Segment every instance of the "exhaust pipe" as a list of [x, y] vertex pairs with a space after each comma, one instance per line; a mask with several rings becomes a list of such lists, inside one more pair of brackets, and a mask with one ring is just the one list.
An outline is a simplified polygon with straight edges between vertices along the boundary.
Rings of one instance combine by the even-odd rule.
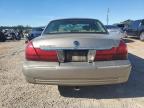
[[80, 91], [80, 87], [76, 86], [74, 88], [75, 91]]

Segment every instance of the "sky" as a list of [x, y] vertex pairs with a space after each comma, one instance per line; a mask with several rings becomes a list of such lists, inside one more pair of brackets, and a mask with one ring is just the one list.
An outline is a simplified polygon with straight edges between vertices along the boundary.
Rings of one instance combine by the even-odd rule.
[[144, 0], [0, 0], [0, 26], [9, 26], [22, 25], [27, 26], [25, 25], [34, 26], [43, 26], [48, 24], [48, 22], [54, 19], [65, 18], [93, 18], [98, 19], [104, 24], [106, 24], [107, 9], [109, 8], [110, 9], [109, 14], [109, 24], [119, 23], [120, 22], [129, 19], [135, 20], [138, 19], [144, 19]]

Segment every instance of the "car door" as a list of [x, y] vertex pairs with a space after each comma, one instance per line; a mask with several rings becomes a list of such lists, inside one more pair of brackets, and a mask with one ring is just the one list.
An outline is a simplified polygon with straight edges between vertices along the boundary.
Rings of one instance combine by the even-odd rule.
[[140, 35], [141, 31], [144, 31], [144, 20], [142, 20], [138, 29]]
[[138, 29], [140, 26], [141, 20], [138, 20], [133, 23], [132, 32], [132, 36], [138, 36]]
[[132, 22], [128, 27], [126, 31], [128, 36], [129, 34], [130, 36], [133, 35], [132, 31], [133, 33], [133, 28], [134, 22]]
[[143, 19], [141, 24], [144, 29], [144, 21]]

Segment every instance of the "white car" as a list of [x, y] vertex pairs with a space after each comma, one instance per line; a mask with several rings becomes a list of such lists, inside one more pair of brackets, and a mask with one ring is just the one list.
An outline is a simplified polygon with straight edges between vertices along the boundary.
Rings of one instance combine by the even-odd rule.
[[28, 43], [25, 52], [25, 57], [26, 59], [23, 65], [23, 72], [28, 82], [36, 84], [44, 84], [67, 85], [97, 85], [112, 84], [123, 83], [127, 81], [129, 77], [131, 69], [131, 65], [127, 57], [128, 52], [126, 44], [122, 40], [113, 38], [109, 36], [109, 34], [103, 25], [99, 20], [93, 19], [61, 19], [55, 20], [50, 22], [43, 32], [41, 36], [34, 39]]
[[118, 27], [114, 25], [105, 25], [105, 26], [108, 31], [110, 35], [113, 35], [117, 37], [118, 38], [123, 38], [124, 37], [124, 33], [123, 35], [121, 28]]

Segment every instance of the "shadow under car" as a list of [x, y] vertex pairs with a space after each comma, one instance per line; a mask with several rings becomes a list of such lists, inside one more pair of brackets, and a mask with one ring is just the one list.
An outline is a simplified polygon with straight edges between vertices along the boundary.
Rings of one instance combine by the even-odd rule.
[[94, 86], [82, 86], [79, 91], [74, 90], [74, 87], [62, 86], [58, 86], [58, 89], [61, 95], [62, 96], [66, 97], [83, 98], [101, 99], [105, 99], [120, 98], [129, 98], [140, 97], [144, 97], [144, 59], [141, 58], [136, 56], [137, 55], [129, 54], [129, 60], [131, 61], [132, 67], [131, 73], [129, 79], [127, 83], [121, 84], [112, 85]]

